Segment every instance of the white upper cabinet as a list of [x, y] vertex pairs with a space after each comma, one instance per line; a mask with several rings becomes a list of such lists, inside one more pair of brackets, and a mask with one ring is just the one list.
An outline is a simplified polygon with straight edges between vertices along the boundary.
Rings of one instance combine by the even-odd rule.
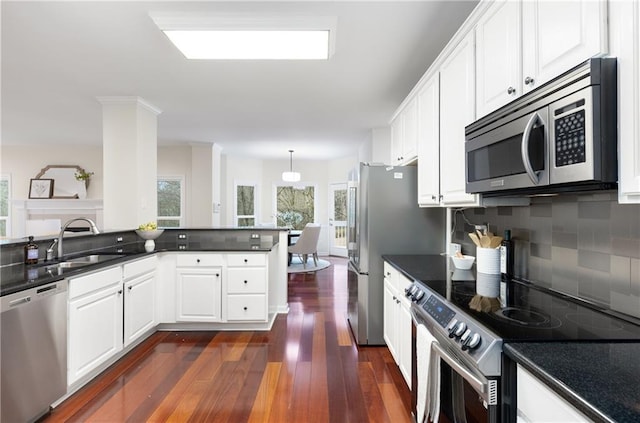
[[418, 205], [423, 206], [438, 206], [440, 202], [440, 168], [439, 145], [440, 141], [439, 124], [439, 72], [427, 80], [417, 93], [418, 117], [418, 170]]
[[417, 101], [415, 98], [411, 98], [406, 105], [395, 118], [391, 125], [391, 164], [396, 165], [403, 165], [414, 162], [417, 156], [418, 120], [418, 112]]
[[619, 176], [618, 197], [619, 203], [640, 203], [640, 122], [638, 118], [640, 114], [640, 3], [633, 0], [617, 1], [610, 2], [610, 24], [611, 54], [618, 58], [618, 158]]
[[481, 117], [501, 107], [522, 94], [521, 17], [521, 3], [517, 1], [501, 0], [492, 5], [490, 9], [482, 15], [475, 29], [476, 41], [477, 115]]
[[479, 196], [475, 194], [466, 194], [465, 189], [465, 126], [473, 122], [475, 118], [475, 85], [474, 34], [472, 30], [461, 41], [445, 60], [440, 68], [440, 192], [442, 196], [441, 204], [448, 207], [462, 205], [479, 205]]
[[527, 92], [545, 83], [588, 58], [608, 52], [607, 35], [607, 1], [581, 0], [562, 1], [528, 0], [522, 2], [523, 89]]

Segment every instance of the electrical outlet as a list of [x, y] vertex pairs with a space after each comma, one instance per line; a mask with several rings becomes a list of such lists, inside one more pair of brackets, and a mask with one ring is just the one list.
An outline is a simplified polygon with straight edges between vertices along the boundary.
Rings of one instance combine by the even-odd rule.
[[185, 233], [181, 233], [179, 234], [178, 235], [178, 239], [184, 240], [187, 239], [187, 234]]
[[259, 239], [260, 237], [261, 236], [257, 233], [252, 233], [251, 235], [251, 239]]
[[116, 243], [124, 242], [123, 241], [123, 237], [120, 237], [120, 236], [116, 238]]

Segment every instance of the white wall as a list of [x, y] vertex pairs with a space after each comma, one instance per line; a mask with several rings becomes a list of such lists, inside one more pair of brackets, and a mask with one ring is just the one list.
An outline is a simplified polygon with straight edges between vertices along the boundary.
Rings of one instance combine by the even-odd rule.
[[[9, 175], [11, 184], [12, 201], [28, 199], [30, 179], [34, 178], [46, 165], [77, 165], [89, 172], [94, 172], [87, 193], [87, 200], [102, 199], [103, 193], [102, 146], [83, 146], [67, 145], [45, 146], [12, 146], [2, 145], [0, 152], [0, 173]], [[24, 235], [24, 226], [20, 226], [17, 218], [18, 214], [14, 206], [11, 210], [11, 230], [10, 237], [20, 237]], [[71, 216], [59, 215], [55, 216], [64, 222]]]
[[28, 195], [30, 179], [35, 177], [46, 165], [77, 165], [89, 172], [94, 172], [87, 193], [87, 199], [101, 199], [103, 194], [102, 147], [98, 146], [91, 147], [85, 146], [58, 145], [54, 146], [9, 146], [3, 145], [0, 154], [0, 171], [4, 174], [9, 174], [11, 178], [11, 188], [14, 200], [27, 199]]
[[[225, 194], [222, 206], [224, 219], [222, 225], [233, 225], [234, 208], [233, 201], [234, 187], [237, 182], [245, 183], [258, 182], [259, 223], [275, 222], [275, 188], [282, 183], [282, 172], [289, 169], [289, 160], [272, 160], [266, 161], [255, 159], [232, 157], [224, 155], [226, 181], [224, 190]], [[294, 170], [301, 173], [301, 183], [315, 186], [316, 205], [315, 216], [315, 221], [323, 226], [318, 250], [320, 254], [328, 254], [329, 247], [328, 232], [328, 188], [330, 183], [347, 182], [348, 172], [358, 163], [357, 156], [325, 161], [298, 160], [294, 158], [293, 165]]]
[[[102, 147], [57, 146], [53, 147], [32, 147], [2, 146], [0, 161], [0, 172], [10, 175], [12, 184], [11, 188], [14, 200], [27, 198], [29, 182], [44, 166], [52, 164], [63, 165], [67, 164], [78, 165], [88, 171], [95, 172], [87, 193], [87, 199], [102, 199], [103, 174], [102, 167]], [[220, 193], [221, 204], [220, 217], [220, 226], [233, 226], [233, 194], [234, 182], [258, 182], [259, 223], [273, 222], [275, 186], [281, 182], [281, 173], [289, 168], [289, 161], [285, 159], [269, 161], [236, 157], [232, 157], [222, 154], [221, 158]], [[317, 207], [315, 220], [323, 226], [322, 238], [319, 246], [320, 254], [328, 253], [328, 188], [330, 184], [347, 181], [349, 171], [355, 167], [360, 160], [355, 156], [325, 161], [294, 160], [294, 169], [302, 173], [302, 182], [312, 184], [316, 187]], [[183, 176], [185, 185], [185, 205], [186, 226], [193, 226], [191, 210], [195, 207], [200, 207], [199, 202], [203, 200], [193, 188], [193, 178], [201, 176], [192, 174], [193, 163], [193, 146], [159, 146], [157, 154], [157, 175], [168, 176]], [[208, 199], [206, 206], [212, 207]]]

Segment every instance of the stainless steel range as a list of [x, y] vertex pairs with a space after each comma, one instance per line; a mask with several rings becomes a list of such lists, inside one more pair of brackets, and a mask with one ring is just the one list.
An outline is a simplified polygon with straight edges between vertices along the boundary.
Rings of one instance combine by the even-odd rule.
[[[447, 257], [435, 256], [384, 256], [386, 260], [415, 281], [405, 292], [412, 301], [414, 362], [412, 367], [413, 409], [415, 413], [418, 381], [421, 375], [417, 374], [415, 358], [417, 354], [415, 339], [418, 325], [424, 325], [437, 342], [431, 343], [431, 353], [440, 359], [441, 392], [440, 397], [440, 422], [515, 422], [515, 364], [503, 354], [503, 343], [534, 341], [570, 341], [574, 342], [600, 340], [640, 340], [640, 326], [586, 303], [537, 286], [527, 281], [501, 281], [496, 276], [491, 283], [502, 284], [500, 298], [483, 298], [478, 295], [475, 271], [452, 270]], [[487, 281], [486, 275], [481, 275], [483, 284]]]

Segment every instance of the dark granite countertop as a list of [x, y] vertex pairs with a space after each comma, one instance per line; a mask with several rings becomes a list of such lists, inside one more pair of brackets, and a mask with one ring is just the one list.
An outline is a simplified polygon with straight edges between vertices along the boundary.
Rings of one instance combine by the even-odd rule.
[[595, 421], [608, 422], [625, 422], [640, 421], [640, 389], [638, 385], [640, 381], [640, 343], [580, 342], [560, 343], [527, 342], [504, 344], [505, 353], [545, 383], [553, 390], [587, 416]]
[[160, 252], [270, 252], [278, 243], [278, 239], [248, 241], [244, 239], [235, 239], [228, 237], [217, 239], [212, 238], [208, 240], [199, 238], [192, 238], [188, 240], [178, 240], [174, 238], [159, 239], [155, 241], [156, 249], [152, 253], [145, 252], [143, 240], [122, 245], [117, 245], [85, 251], [81, 254], [70, 254], [66, 259], [76, 256], [94, 254], [116, 254], [113, 259], [105, 260], [95, 264], [72, 268], [62, 268], [52, 267], [57, 261], [46, 263], [41, 260], [38, 264], [32, 265], [17, 264], [2, 266], [0, 270], [0, 296], [8, 295], [27, 289], [32, 288], [84, 273]]
[[[595, 421], [602, 422], [623, 422], [640, 421], [640, 342], [582, 341], [570, 342], [514, 342], [504, 344], [504, 350], [506, 354], [533, 374], [584, 414]], [[382, 258], [409, 278], [433, 283], [448, 272], [446, 257], [435, 255], [386, 255]]]
[[448, 260], [446, 255], [437, 255], [383, 255], [382, 258], [407, 277], [413, 279], [422, 281], [431, 280], [439, 280], [446, 279], [446, 267]]

